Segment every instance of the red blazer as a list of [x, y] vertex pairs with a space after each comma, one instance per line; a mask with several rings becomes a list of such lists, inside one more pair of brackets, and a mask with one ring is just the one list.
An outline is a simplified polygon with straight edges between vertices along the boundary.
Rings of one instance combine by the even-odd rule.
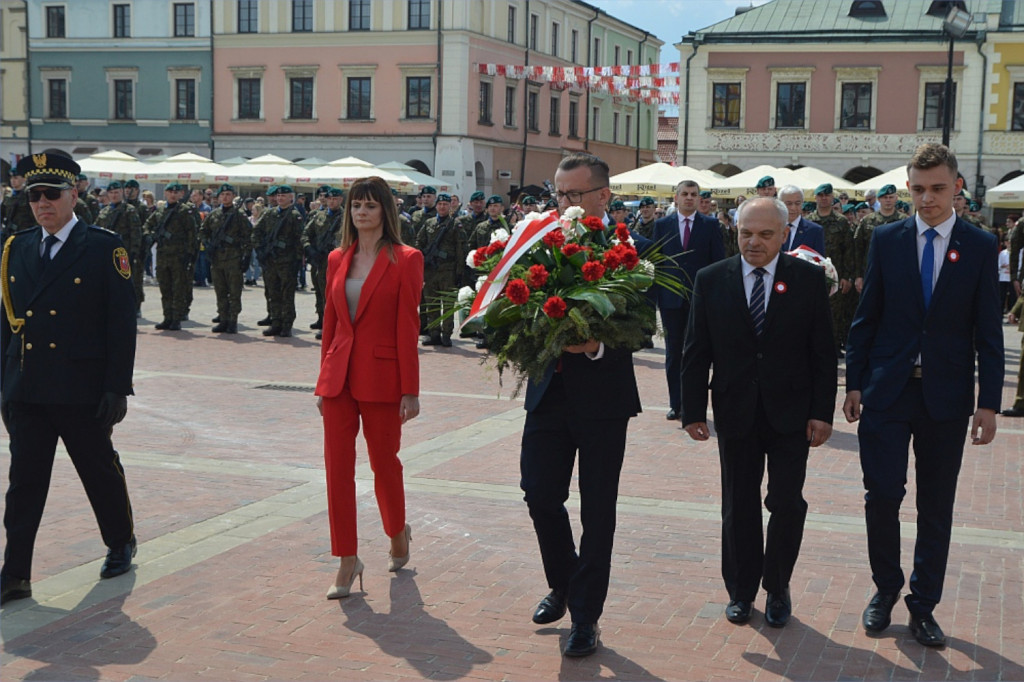
[[345, 293], [345, 282], [357, 244], [344, 250], [336, 249], [329, 254], [326, 284], [320, 372], [315, 393], [323, 397], [337, 397], [347, 385], [356, 401], [398, 403], [403, 395], [419, 395], [418, 338], [420, 324], [419, 306], [423, 284], [423, 255], [418, 249], [402, 245], [393, 246], [394, 262], [390, 259], [388, 247], [381, 248], [362, 288], [355, 319], [352, 323]]

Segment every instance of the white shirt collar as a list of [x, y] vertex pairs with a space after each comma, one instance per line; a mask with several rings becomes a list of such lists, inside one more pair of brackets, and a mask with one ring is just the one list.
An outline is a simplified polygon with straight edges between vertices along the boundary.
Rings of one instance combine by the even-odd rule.
[[[934, 228], [943, 239], [948, 239], [957, 218], [955, 211], [951, 211], [951, 216], [934, 227]], [[933, 227], [927, 224], [922, 218], [918, 212], [915, 217], [917, 232], [918, 236], [922, 236], [929, 229]]]
[[[777, 255], [767, 264], [763, 267], [772, 278], [774, 280], [775, 273], [777, 268], [779, 258], [779, 254], [775, 254]], [[750, 264], [741, 256], [742, 270], [743, 277], [749, 276], [757, 267]]]
[[[62, 227], [55, 235], [62, 244], [66, 242], [70, 235], [71, 230], [78, 221], [78, 216], [73, 216], [71, 220]], [[45, 229], [41, 229], [41, 242], [43, 242], [49, 234]]]

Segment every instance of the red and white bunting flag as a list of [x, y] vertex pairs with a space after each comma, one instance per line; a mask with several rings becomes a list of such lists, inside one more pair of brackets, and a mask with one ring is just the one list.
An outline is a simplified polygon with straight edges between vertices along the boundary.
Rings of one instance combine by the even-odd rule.
[[460, 325], [460, 330], [471, 321], [482, 317], [488, 307], [502, 292], [512, 267], [533, 245], [548, 233], [560, 227], [557, 210], [550, 210], [537, 219], [520, 228], [515, 229], [506, 244], [502, 257], [480, 288], [465, 321]]

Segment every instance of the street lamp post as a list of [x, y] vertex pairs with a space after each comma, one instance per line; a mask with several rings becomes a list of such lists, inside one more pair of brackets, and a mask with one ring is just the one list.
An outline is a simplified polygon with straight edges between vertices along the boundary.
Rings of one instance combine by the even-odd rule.
[[953, 6], [943, 23], [943, 30], [949, 37], [947, 72], [944, 91], [943, 122], [942, 144], [948, 147], [950, 143], [951, 122], [953, 107], [953, 76], [954, 42], [956, 38], [963, 38], [966, 34], [972, 20], [971, 14]]

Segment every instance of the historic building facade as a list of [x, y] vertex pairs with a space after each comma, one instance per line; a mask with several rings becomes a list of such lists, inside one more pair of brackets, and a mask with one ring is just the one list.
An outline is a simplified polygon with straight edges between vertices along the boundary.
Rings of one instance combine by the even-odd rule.
[[26, 8], [23, 0], [0, 0], [0, 87], [0, 117], [0, 144], [4, 148], [0, 164], [0, 179], [6, 182], [13, 161], [28, 153], [30, 132], [28, 109], [28, 90], [27, 68], [28, 60], [26, 22]]

